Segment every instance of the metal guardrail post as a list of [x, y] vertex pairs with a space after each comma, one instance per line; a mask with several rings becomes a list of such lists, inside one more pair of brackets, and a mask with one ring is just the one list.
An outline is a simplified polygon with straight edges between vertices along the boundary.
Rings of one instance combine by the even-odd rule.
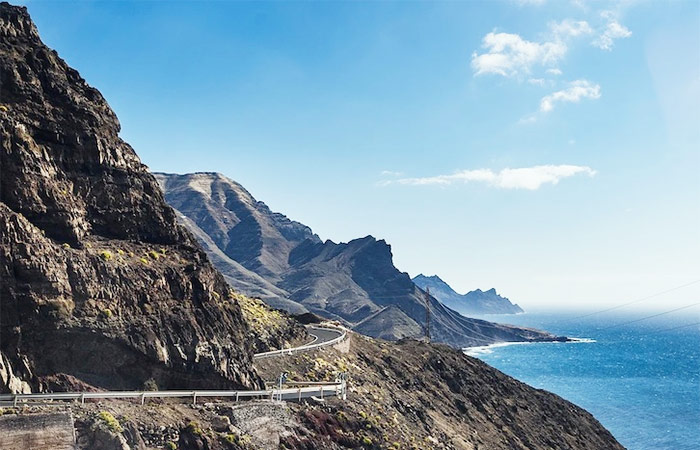
[[196, 405], [197, 394], [196, 391], [193, 391], [192, 393], [193, 399], [193, 403], [191, 404]]
[[321, 385], [320, 388], [320, 397], [322, 401], [323, 399], [323, 393], [324, 395], [323, 385]]
[[144, 405], [145, 401], [145, 392], [141, 394], [141, 405]]
[[238, 402], [239, 400], [239, 393], [240, 392], [236, 391], [235, 400], [235, 402]]

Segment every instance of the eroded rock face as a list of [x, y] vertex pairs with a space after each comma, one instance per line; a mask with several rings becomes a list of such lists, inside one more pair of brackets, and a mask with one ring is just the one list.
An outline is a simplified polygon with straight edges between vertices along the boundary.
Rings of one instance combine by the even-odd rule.
[[141, 388], [144, 382], [153, 381], [161, 388], [260, 386], [260, 380], [250, 367], [251, 351], [244, 345], [249, 332], [236, 302], [229, 298], [228, 286], [186, 230], [177, 224], [173, 210], [166, 204], [157, 183], [130, 146], [119, 138], [120, 124], [103, 97], [42, 42], [25, 8], [0, 5], [0, 285], [1, 391], [39, 390], [46, 387], [41, 378], [61, 373], [99, 387], [115, 389]]

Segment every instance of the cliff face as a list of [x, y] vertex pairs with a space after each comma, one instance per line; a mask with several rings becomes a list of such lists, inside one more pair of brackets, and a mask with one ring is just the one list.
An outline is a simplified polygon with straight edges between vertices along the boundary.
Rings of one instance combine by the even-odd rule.
[[0, 304], [0, 391], [42, 390], [48, 377], [60, 374], [110, 389], [139, 388], [150, 378], [162, 388], [255, 386], [261, 383], [250, 366], [251, 354], [244, 344], [249, 333], [237, 302], [229, 300], [228, 286], [186, 230], [177, 224], [175, 214], [165, 202], [157, 183], [130, 146], [119, 138], [120, 124], [103, 97], [42, 42], [25, 9], [1, 3], [0, 12]]
[[498, 295], [494, 288], [484, 291], [477, 289], [462, 295], [454, 291], [449, 285], [436, 275], [430, 276], [420, 274], [413, 278], [413, 282], [422, 289], [429, 288], [431, 294], [442, 303], [464, 315], [477, 314], [515, 314], [525, 312], [517, 304], [513, 304], [509, 299]]
[[[366, 335], [392, 340], [408, 337], [418, 338], [424, 335], [426, 294], [394, 266], [391, 248], [385, 241], [369, 236], [346, 243], [323, 242], [306, 226], [290, 220], [256, 200], [240, 185], [217, 173], [156, 174], [168, 202], [179, 212], [181, 221], [188, 226], [232, 285], [249, 295], [258, 296], [271, 305], [296, 313], [309, 311], [325, 317], [338, 320]], [[502, 341], [518, 341], [536, 339], [554, 339], [552, 335], [534, 330], [512, 327], [464, 317], [431, 297], [431, 335], [434, 340], [459, 347], [487, 344]]]

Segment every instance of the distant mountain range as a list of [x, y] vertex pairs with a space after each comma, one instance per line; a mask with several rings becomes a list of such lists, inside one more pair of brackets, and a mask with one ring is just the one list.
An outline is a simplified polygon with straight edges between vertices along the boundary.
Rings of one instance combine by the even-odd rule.
[[[408, 276], [393, 265], [391, 248], [385, 241], [369, 236], [344, 243], [324, 242], [308, 227], [271, 210], [263, 203], [255, 199], [243, 186], [217, 173], [171, 174], [155, 173], [168, 203], [175, 209], [180, 219], [198, 239], [208, 253], [212, 261], [234, 288], [248, 295], [260, 297], [269, 304], [296, 314], [309, 311], [327, 318], [338, 320], [366, 335], [392, 340], [408, 337], [418, 338], [424, 334], [427, 296]], [[551, 340], [555, 336], [535, 330], [513, 327], [465, 317], [431, 297], [431, 333], [434, 340], [461, 347], [504, 341]]]
[[422, 289], [429, 288], [431, 295], [447, 306], [455, 310], [464, 315], [481, 314], [513, 314], [525, 312], [520, 306], [512, 303], [509, 299], [498, 295], [494, 288], [484, 291], [477, 289], [462, 295], [456, 292], [444, 281], [436, 275], [428, 276], [421, 274], [413, 278], [413, 282]]

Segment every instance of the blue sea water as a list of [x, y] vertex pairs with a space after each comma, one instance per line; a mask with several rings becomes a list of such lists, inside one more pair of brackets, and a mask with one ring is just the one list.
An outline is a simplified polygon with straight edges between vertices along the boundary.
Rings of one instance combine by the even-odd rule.
[[486, 316], [490, 320], [538, 328], [562, 335], [592, 339], [593, 341], [578, 343], [544, 343], [500, 346], [469, 350], [468, 354], [479, 358], [507, 374], [532, 386], [553, 392], [591, 412], [629, 450], [700, 450], [700, 328], [696, 325], [669, 330], [667, 329], [699, 322], [696, 312], [681, 316], [671, 317], [666, 316], [625, 325], [620, 324], [643, 316], [605, 314], [572, 320], [573, 314], [523, 314], [515, 316]]

